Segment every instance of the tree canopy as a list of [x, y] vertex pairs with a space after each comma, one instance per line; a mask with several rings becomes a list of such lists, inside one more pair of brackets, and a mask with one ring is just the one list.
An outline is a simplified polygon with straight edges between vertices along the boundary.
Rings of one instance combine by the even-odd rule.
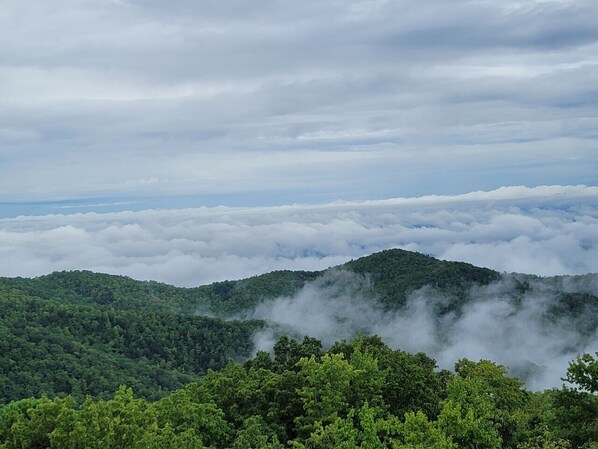
[[[230, 362], [220, 371], [209, 370], [205, 376], [156, 400], [140, 399], [131, 388], [121, 386], [108, 398], [78, 400], [70, 395], [16, 400], [0, 408], [0, 449], [27, 448], [214, 448], [252, 449], [312, 448], [381, 449], [388, 448], [485, 449], [595, 448], [598, 442], [597, 410], [598, 398], [594, 393], [566, 387], [541, 393], [529, 393], [518, 379], [508, 376], [507, 369], [490, 361], [459, 360], [453, 373], [438, 370], [433, 360], [422, 354], [411, 354], [388, 348], [378, 337], [362, 337], [351, 342], [341, 341], [324, 353], [318, 341], [307, 337], [300, 343], [283, 336], [276, 344], [274, 354], [260, 353], [243, 364]], [[595, 359], [584, 355], [572, 363], [566, 375], [574, 380], [579, 367], [593, 366]]]

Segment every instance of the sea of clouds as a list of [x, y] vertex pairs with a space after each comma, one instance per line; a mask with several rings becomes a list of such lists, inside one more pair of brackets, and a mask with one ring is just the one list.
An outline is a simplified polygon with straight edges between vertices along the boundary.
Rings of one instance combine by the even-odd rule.
[[162, 281], [180, 286], [195, 286], [221, 280], [242, 278], [278, 269], [319, 270], [387, 248], [401, 248], [429, 254], [442, 259], [464, 261], [506, 272], [521, 272], [542, 275], [598, 273], [598, 187], [574, 186], [545, 186], [541, 187], [505, 187], [492, 191], [450, 196], [431, 196], [359, 202], [339, 202], [321, 205], [296, 205], [256, 208], [237, 208], [223, 207], [112, 213], [104, 214], [90, 213], [66, 215], [24, 216], [0, 220], [0, 276], [36, 276], [59, 270], [89, 270], [130, 276], [137, 279]]

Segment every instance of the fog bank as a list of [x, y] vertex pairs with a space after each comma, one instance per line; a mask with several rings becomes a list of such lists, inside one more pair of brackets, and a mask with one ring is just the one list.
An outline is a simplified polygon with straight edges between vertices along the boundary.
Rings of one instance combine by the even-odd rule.
[[575, 319], [563, 316], [551, 317], [550, 311], [559, 299], [559, 291], [597, 293], [598, 275], [554, 279], [549, 282], [541, 279], [533, 280], [528, 291], [518, 297], [513, 276], [506, 276], [501, 281], [487, 286], [472, 288], [469, 293], [470, 301], [461, 310], [438, 316], [438, 306], [445, 304], [450, 299], [429, 287], [418, 290], [409, 296], [406, 306], [399, 311], [384, 311], [377, 301], [371, 298], [368, 278], [344, 271], [333, 270], [320, 279], [308, 284], [293, 298], [280, 298], [262, 304], [249, 316], [269, 321], [269, 327], [255, 335], [255, 350], [271, 350], [277, 332], [285, 332], [300, 338], [306, 335], [318, 338], [327, 346], [340, 339], [350, 339], [360, 334], [377, 334], [392, 348], [415, 352], [424, 352], [436, 359], [441, 368], [451, 369], [457, 360], [464, 357], [475, 360], [488, 359], [510, 367], [510, 374], [523, 378], [530, 389], [537, 390], [560, 386], [570, 360], [579, 353], [598, 350], [598, 332], [594, 327], [589, 331], [582, 321], [585, 314]]

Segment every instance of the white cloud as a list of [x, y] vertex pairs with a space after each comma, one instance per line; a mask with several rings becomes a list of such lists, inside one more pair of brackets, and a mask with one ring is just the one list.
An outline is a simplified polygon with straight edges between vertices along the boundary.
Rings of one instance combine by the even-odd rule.
[[[276, 333], [284, 332], [300, 339], [306, 335], [320, 339], [326, 348], [342, 339], [349, 340], [360, 334], [374, 334], [380, 336], [392, 348], [425, 353], [436, 359], [440, 368], [451, 369], [460, 358], [468, 358], [472, 360], [487, 359], [508, 366], [511, 374], [523, 378], [530, 389], [537, 390], [560, 386], [569, 362], [578, 354], [594, 350], [598, 341], [598, 330], [580, 332], [579, 318], [559, 316], [547, 320], [551, 308], [557, 300], [561, 284], [551, 285], [541, 280], [531, 281], [532, 289], [522, 297], [515, 292], [513, 279], [507, 276], [502, 280], [484, 287], [472, 288], [468, 295], [470, 300], [459, 312], [439, 316], [437, 310], [448, 299], [427, 286], [409, 296], [405, 308], [398, 311], [387, 311], [372, 299], [367, 278], [343, 271], [333, 271], [308, 284], [293, 297], [277, 299], [260, 304], [248, 317], [267, 320], [269, 326], [254, 336], [255, 350], [272, 351]], [[577, 278], [565, 278], [563, 282], [570, 283], [568, 291], [583, 292], [587, 286], [579, 285]], [[593, 285], [595, 295], [598, 274], [582, 280]]]
[[254, 208], [231, 208], [225, 207], [99, 214], [95, 213], [22, 217], [0, 220], [0, 276], [36, 276], [56, 270], [86, 269], [166, 282], [182, 286], [194, 286], [218, 280], [241, 278], [277, 269], [318, 270], [384, 249], [397, 247], [429, 254], [448, 260], [460, 260], [502, 271], [548, 275], [598, 272], [598, 188], [578, 186], [547, 186], [538, 188], [506, 187], [493, 191], [451, 196], [432, 196], [361, 202], [341, 202], [311, 206], [302, 205]]

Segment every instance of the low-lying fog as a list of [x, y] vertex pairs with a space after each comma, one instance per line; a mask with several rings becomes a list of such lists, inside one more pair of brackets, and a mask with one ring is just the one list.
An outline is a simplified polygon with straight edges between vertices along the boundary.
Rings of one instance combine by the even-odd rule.
[[562, 315], [549, 321], [549, 310], [559, 298], [559, 291], [574, 292], [598, 292], [598, 275], [532, 281], [530, 290], [516, 301], [513, 276], [505, 276], [502, 281], [486, 286], [473, 288], [469, 293], [471, 300], [460, 312], [439, 316], [435, 310], [449, 299], [431, 288], [423, 288], [410, 295], [405, 308], [398, 311], [385, 311], [369, 294], [369, 283], [366, 277], [344, 271], [334, 270], [304, 287], [295, 297], [278, 299], [261, 304], [248, 316], [270, 321], [270, 327], [255, 336], [256, 350], [271, 350], [276, 332], [281, 331], [300, 337], [310, 335], [322, 340], [326, 347], [341, 339], [349, 339], [360, 334], [378, 334], [392, 348], [415, 352], [424, 352], [436, 359], [441, 368], [451, 369], [457, 360], [464, 357], [475, 360], [488, 359], [510, 367], [510, 373], [524, 379], [529, 388], [537, 390], [560, 386], [569, 362], [579, 353], [598, 350], [598, 330], [582, 332], [583, 322]]

